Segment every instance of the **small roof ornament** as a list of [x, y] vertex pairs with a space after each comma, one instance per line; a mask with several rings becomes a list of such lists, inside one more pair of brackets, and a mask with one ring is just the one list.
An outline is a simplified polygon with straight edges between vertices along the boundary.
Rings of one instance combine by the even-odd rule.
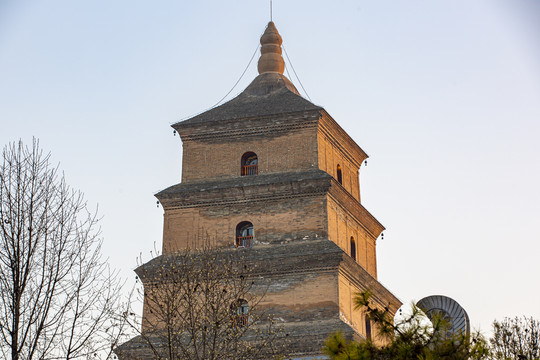
[[261, 56], [258, 62], [258, 70], [259, 74], [270, 72], [276, 72], [280, 74], [284, 73], [285, 64], [282, 55], [282, 48], [281, 50], [282, 39], [274, 23], [270, 21], [267, 26], [265, 31], [261, 37], [260, 41], [261, 45]]

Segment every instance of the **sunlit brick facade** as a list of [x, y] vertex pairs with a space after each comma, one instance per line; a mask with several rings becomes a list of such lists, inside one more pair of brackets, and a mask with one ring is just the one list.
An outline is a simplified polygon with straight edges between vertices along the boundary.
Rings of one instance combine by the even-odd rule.
[[164, 209], [163, 254], [172, 254], [179, 249], [199, 247], [202, 238], [211, 238], [214, 246], [230, 251], [246, 251], [251, 260], [259, 264], [257, 275], [270, 282], [270, 286], [262, 304], [278, 320], [293, 347], [291, 349], [297, 359], [319, 356], [325, 338], [331, 333], [340, 330], [350, 337], [359, 339], [371, 336], [368, 322], [362, 312], [353, 310], [352, 299], [355, 293], [369, 288], [373, 293], [373, 303], [394, 313], [402, 305], [398, 299], [377, 281], [376, 241], [384, 228], [360, 203], [359, 170], [367, 155], [324, 109], [302, 98], [294, 86], [283, 74], [281, 63], [281, 39], [273, 23], [269, 24], [261, 40], [264, 50], [259, 63], [259, 76], [238, 96], [225, 104], [172, 126], [180, 135], [183, 147], [182, 181], [156, 194]]

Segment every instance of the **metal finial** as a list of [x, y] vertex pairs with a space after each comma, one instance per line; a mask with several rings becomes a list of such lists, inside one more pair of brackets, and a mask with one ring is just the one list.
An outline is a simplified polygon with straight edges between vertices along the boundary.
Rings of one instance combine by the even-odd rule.
[[272, 0], [270, 0], [270, 21], [273, 21], [272, 14], [273, 8], [272, 4]]

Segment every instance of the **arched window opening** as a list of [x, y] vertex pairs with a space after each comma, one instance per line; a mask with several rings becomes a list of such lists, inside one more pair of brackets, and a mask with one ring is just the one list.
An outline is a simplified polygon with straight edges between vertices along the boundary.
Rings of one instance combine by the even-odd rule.
[[254, 234], [253, 224], [249, 222], [245, 221], [238, 224], [236, 228], [236, 247], [241, 247], [248, 248], [252, 246]]
[[338, 163], [337, 168], [337, 179], [340, 184], [342, 184], [342, 172], [341, 167]]
[[236, 326], [247, 326], [249, 319], [249, 302], [244, 299], [239, 299], [231, 304], [231, 313], [233, 317], [233, 324]]
[[371, 326], [371, 322], [368, 316], [366, 316], [365, 319], [365, 325], [366, 335], [366, 339], [371, 341], [372, 339]]
[[356, 247], [354, 237], [351, 237], [350, 240], [350, 255], [356, 262]]
[[241, 163], [241, 176], [246, 176], [257, 175], [258, 173], [258, 158], [256, 154], [252, 152], [247, 152], [242, 156]]

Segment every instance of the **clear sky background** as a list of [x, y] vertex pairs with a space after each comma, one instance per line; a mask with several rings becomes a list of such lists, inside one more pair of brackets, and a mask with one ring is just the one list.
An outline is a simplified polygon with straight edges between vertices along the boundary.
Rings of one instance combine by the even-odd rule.
[[[274, 1], [274, 19], [292, 63], [313, 102], [323, 106], [370, 156], [360, 175], [362, 202], [386, 227], [384, 240], [377, 241], [379, 280], [405, 303], [433, 294], [450, 295], [467, 310], [473, 326], [488, 332], [493, 319], [525, 314], [540, 317], [540, 2], [536, 0]], [[141, 251], [148, 260], [151, 249], [161, 247], [162, 211], [152, 194], [181, 180], [181, 144], [169, 125], [211, 107], [230, 90], [248, 63], [269, 19], [269, 6], [266, 0], [220, 1], [49, 0], [33, 1], [0, 0], [0, 145], [22, 138], [28, 144], [35, 135], [65, 173], [70, 185], [83, 191], [92, 207], [99, 204], [105, 255], [129, 279]], [[244, 77], [228, 98], [240, 93], [256, 75], [256, 57]], [[302, 91], [297, 78], [291, 80]]]

